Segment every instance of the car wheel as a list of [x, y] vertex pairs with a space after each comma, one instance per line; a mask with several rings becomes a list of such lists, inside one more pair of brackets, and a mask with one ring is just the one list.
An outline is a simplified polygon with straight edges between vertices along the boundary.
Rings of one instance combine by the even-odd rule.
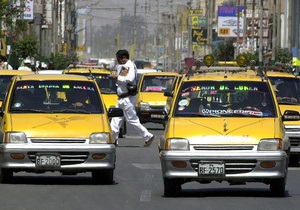
[[289, 161], [290, 165], [298, 165], [299, 164], [300, 156], [299, 154], [291, 154], [290, 157], [290, 161], [289, 159], [290, 163]]
[[105, 169], [103, 170], [98, 170], [92, 171], [92, 177], [95, 183], [98, 184], [106, 184], [108, 185], [113, 183], [113, 181], [114, 169]]
[[270, 188], [271, 192], [274, 196], [280, 197], [284, 197], [285, 195], [285, 189], [286, 181], [286, 177], [282, 178], [273, 180], [270, 184]]
[[121, 128], [120, 129], [119, 136], [117, 137], [121, 138], [124, 138], [124, 136], [127, 132], [126, 122], [124, 120], [124, 122]]
[[181, 189], [181, 184], [178, 179], [169, 179], [165, 178], [163, 179], [164, 185], [164, 196], [167, 197], [174, 197], [178, 196], [178, 195], [182, 188]]
[[13, 176], [13, 171], [9, 170], [10, 169], [5, 169], [1, 168], [0, 173], [0, 183], [8, 183], [12, 180]]

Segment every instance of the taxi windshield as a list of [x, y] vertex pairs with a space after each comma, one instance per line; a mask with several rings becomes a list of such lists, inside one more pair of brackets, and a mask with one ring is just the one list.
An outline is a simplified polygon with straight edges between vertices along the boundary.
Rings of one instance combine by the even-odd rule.
[[299, 105], [300, 103], [300, 79], [298, 78], [278, 77], [269, 77], [270, 80], [275, 91], [278, 103], [279, 104], [295, 105]]
[[174, 76], [164, 76], [158, 75], [160, 76], [144, 76], [142, 83], [141, 90], [143, 92], [163, 92], [172, 88], [173, 84], [176, 79], [176, 77]]
[[103, 113], [103, 107], [99, 95], [95, 86], [93, 82], [79, 81], [52, 81], [22, 81], [16, 82], [13, 93], [10, 100], [9, 111], [13, 113]]
[[267, 83], [260, 82], [238, 81], [187, 81], [189, 82], [184, 82], [177, 97], [174, 109], [174, 116], [199, 117], [211, 117], [213, 116], [218, 117], [222, 116], [235, 117], [275, 117], [275, 105], [269, 90]]

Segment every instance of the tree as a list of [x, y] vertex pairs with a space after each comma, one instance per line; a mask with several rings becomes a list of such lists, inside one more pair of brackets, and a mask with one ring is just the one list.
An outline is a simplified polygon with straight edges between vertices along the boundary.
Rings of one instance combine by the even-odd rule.
[[226, 39], [223, 41], [219, 42], [216, 49], [215, 48], [214, 56], [216, 61], [230, 61], [234, 60], [234, 45], [233, 47], [234, 39], [232, 38], [228, 38], [230, 39]]
[[38, 40], [36, 36], [34, 35], [29, 35], [25, 37], [23, 38], [25, 39], [20, 40], [14, 44], [12, 53], [18, 56], [19, 57], [24, 59], [28, 57], [35, 57], [37, 52], [38, 52]]

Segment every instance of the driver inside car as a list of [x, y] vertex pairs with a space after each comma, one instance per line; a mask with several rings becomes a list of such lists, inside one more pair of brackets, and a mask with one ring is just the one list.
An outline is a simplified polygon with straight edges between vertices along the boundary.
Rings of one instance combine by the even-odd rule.
[[248, 92], [247, 99], [248, 100], [245, 100], [246, 103], [244, 107], [239, 110], [247, 110], [257, 112], [261, 112], [262, 114], [262, 116], [271, 116], [275, 115], [273, 114], [274, 112], [270, 105], [271, 105], [268, 99], [267, 100], [267, 96], [265, 93], [255, 92]]
[[286, 83], [281, 83], [277, 85], [276, 88], [277, 91], [276, 92], [277, 100], [280, 102], [288, 101], [291, 102], [295, 102], [299, 101], [294, 97], [293, 98], [293, 94], [290, 92], [292, 91]]

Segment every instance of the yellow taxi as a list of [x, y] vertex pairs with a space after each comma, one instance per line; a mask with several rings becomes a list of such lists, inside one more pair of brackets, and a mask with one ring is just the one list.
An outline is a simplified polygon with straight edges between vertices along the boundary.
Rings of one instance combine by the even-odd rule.
[[204, 71], [197, 74], [184, 77], [175, 92], [164, 135], [160, 138], [158, 147], [164, 186], [164, 196], [177, 196], [180, 192], [182, 184], [194, 181], [205, 184], [213, 181], [220, 182], [226, 181], [230, 184], [245, 184], [249, 182], [261, 182], [270, 186], [271, 192], [276, 196], [284, 196], [289, 158], [290, 144], [288, 137], [285, 133], [283, 121], [300, 121], [299, 111], [286, 110], [282, 116], [270, 81], [264, 75], [250, 74], [245, 70], [231, 71], [231, 67], [223, 67], [219, 68], [209, 67]]
[[13, 76], [20, 75], [34, 74], [35, 73], [31, 71], [13, 70], [0, 70], [0, 107], [5, 96], [7, 90], [7, 86], [8, 86]]
[[153, 72], [149, 73], [143, 73], [139, 81], [138, 86], [136, 104], [136, 111], [141, 123], [147, 123], [149, 122], [163, 124], [161, 125], [165, 126], [165, 117], [169, 110], [168, 111], [167, 101], [168, 97], [164, 95], [164, 91], [173, 91], [179, 82], [182, 77], [183, 76], [179, 74], [174, 72]]
[[75, 75], [62, 75], [32, 74], [34, 75], [18, 76], [14, 77], [9, 87], [1, 108], [0, 114], [1, 118], [0, 131], [0, 182], [10, 182], [13, 178], [13, 173], [24, 171], [25, 172], [42, 173], [49, 171], [57, 171], [64, 175], [74, 175], [78, 173], [91, 172], [95, 183], [111, 184], [113, 181], [113, 176], [115, 167], [116, 155], [115, 139], [113, 139], [112, 132], [109, 123], [109, 117], [123, 116], [122, 110], [117, 108], [111, 108], [107, 110], [104, 104], [102, 96], [97, 84], [93, 78]]
[[[267, 69], [267, 75], [271, 82], [276, 94], [278, 103], [281, 111], [283, 114], [287, 110], [296, 110], [300, 113], [300, 80], [298, 76], [295, 76], [293, 72], [285, 71], [281, 68], [279, 69], [275, 67], [271, 67]], [[299, 163], [300, 153], [300, 121], [292, 121], [294, 122], [287, 121], [285, 124], [285, 133], [289, 136], [291, 147], [291, 152], [290, 163], [295, 164]]]
[[[103, 97], [105, 106], [108, 108], [116, 106], [118, 98], [117, 93], [117, 87], [115, 81], [110, 79], [109, 77], [111, 73], [112, 72], [100, 66], [94, 66], [76, 65], [76, 67], [72, 66], [70, 68], [63, 71], [63, 74], [71, 74], [89, 76], [93, 76], [95, 79], [99, 87]], [[125, 120], [120, 130], [119, 137], [122, 139], [127, 132], [127, 130], [126, 124]]]

